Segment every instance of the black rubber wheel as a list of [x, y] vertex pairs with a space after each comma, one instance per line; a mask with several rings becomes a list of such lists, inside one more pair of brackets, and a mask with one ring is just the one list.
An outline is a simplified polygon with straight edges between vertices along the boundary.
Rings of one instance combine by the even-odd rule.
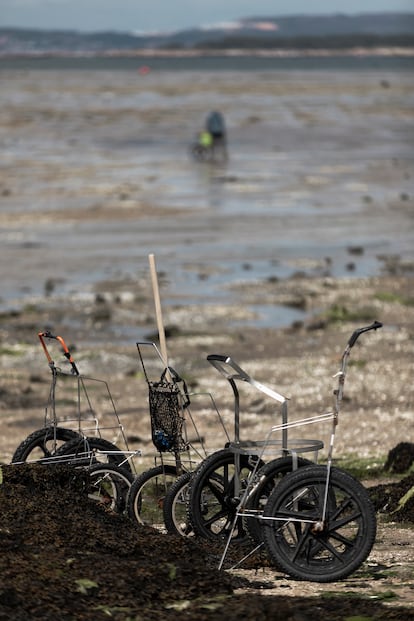
[[125, 511], [126, 505], [126, 498], [134, 478], [133, 474], [129, 471], [122, 467], [107, 463], [99, 463], [93, 465], [87, 469], [89, 477], [88, 482], [88, 495], [91, 499], [104, 505], [106, 509], [109, 509], [118, 513]]
[[[54, 461], [58, 461], [61, 458], [67, 457], [72, 461], [84, 460], [87, 466], [92, 460], [92, 463], [101, 462], [114, 464], [120, 466], [131, 472], [131, 467], [126, 457], [116, 445], [103, 438], [95, 437], [87, 437], [80, 436], [67, 442], [57, 449], [54, 456]], [[99, 454], [99, 451], [105, 452], [109, 454]]]
[[179, 535], [187, 537], [195, 534], [188, 520], [188, 513], [187, 506], [189, 495], [189, 485], [192, 474], [191, 472], [186, 472], [178, 477], [168, 490], [165, 496], [163, 504], [163, 517], [165, 526], [169, 534]]
[[[231, 531], [241, 495], [247, 484], [247, 480], [256, 466], [257, 458], [246, 455], [236, 455], [229, 449], [224, 449], [214, 453], [204, 460], [195, 471], [190, 483], [188, 509], [188, 520], [197, 535], [210, 540], [228, 539]], [[243, 541], [246, 537], [241, 518], [237, 522], [233, 534], [233, 541]], [[236, 492], [236, 483], [238, 478], [240, 482], [240, 490]], [[236, 466], [236, 459], [240, 458], [240, 465]], [[238, 469], [237, 479], [235, 475]]]
[[200, 162], [205, 161], [211, 159], [212, 151], [212, 149], [199, 144], [195, 144], [190, 148], [190, 152], [192, 156], [195, 160]]
[[327, 468], [323, 466], [308, 466], [286, 475], [271, 494], [264, 509], [263, 535], [267, 552], [278, 568], [297, 579], [318, 582], [332, 582], [341, 580], [359, 568], [369, 555], [375, 540], [376, 532], [376, 517], [374, 508], [364, 487], [350, 475], [333, 467], [330, 474], [325, 520], [323, 516], [323, 508], [326, 491]]
[[130, 518], [138, 523], [152, 526], [160, 530], [165, 531], [163, 508], [164, 499], [168, 490], [176, 480], [178, 476], [176, 467], [172, 465], [160, 465], [150, 469], [137, 476], [132, 484], [127, 497], [127, 513]]
[[[247, 511], [257, 513], [257, 517], [243, 517], [243, 524], [246, 531], [255, 543], [259, 544], [263, 542], [262, 523], [259, 516], [262, 514], [268, 499], [274, 489], [287, 474], [293, 471], [294, 467], [294, 461], [292, 456], [286, 456], [268, 462], [261, 468], [257, 471], [256, 478], [258, 482], [254, 487], [254, 491], [248, 496], [245, 507]], [[298, 468], [315, 464], [314, 462], [298, 456], [296, 466]]]
[[33, 432], [20, 443], [12, 456], [11, 463], [25, 462], [29, 460], [32, 461], [37, 461], [41, 459], [52, 457], [63, 443], [81, 438], [79, 434], [73, 430], [60, 427], [48, 426]]

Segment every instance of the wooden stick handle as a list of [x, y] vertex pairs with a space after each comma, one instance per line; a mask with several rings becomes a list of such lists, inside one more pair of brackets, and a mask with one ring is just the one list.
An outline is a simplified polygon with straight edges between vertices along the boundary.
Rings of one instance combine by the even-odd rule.
[[159, 336], [160, 351], [165, 367], [168, 367], [168, 360], [164, 326], [163, 322], [162, 313], [159, 290], [154, 254], [149, 254], [149, 261], [152, 284], [155, 306], [157, 324]]

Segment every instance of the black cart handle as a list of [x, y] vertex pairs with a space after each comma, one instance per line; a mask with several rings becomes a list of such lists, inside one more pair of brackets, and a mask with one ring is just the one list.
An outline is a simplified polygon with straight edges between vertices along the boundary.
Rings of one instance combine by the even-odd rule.
[[376, 321], [374, 321], [370, 326], [364, 327], [358, 329], [354, 331], [350, 338], [348, 342], [348, 347], [352, 348], [359, 337], [362, 333], [372, 330], [376, 330], [382, 327], [383, 323]]

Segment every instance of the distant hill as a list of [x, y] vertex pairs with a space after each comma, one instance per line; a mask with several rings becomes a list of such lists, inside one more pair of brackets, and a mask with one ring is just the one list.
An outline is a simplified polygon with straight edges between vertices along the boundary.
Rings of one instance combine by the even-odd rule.
[[342, 14], [311, 16], [306, 15], [278, 17], [259, 16], [241, 19], [231, 24], [207, 28], [200, 28], [160, 34], [138, 34], [114, 31], [85, 33], [65, 30], [58, 31], [9, 28], [0, 28], [0, 54], [42, 54], [46, 53], [69, 54], [77, 54], [132, 53], [137, 50], [185, 50], [247, 48], [346, 48], [358, 46], [368, 47], [379, 46], [414, 46], [414, 13], [363, 13], [350, 16]]

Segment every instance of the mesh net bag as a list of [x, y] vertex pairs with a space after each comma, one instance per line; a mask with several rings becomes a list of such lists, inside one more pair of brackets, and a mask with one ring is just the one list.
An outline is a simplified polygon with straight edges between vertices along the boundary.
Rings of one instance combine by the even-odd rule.
[[[161, 452], [173, 452], [186, 450], [187, 445], [183, 437], [183, 428], [184, 422], [183, 409], [189, 405], [188, 397], [184, 400], [177, 381], [183, 381], [169, 367], [168, 371], [172, 374], [173, 381], [166, 381], [166, 369], [158, 382], [149, 382], [149, 404], [151, 423], [152, 440], [155, 447]], [[186, 397], [186, 388], [184, 383]]]

